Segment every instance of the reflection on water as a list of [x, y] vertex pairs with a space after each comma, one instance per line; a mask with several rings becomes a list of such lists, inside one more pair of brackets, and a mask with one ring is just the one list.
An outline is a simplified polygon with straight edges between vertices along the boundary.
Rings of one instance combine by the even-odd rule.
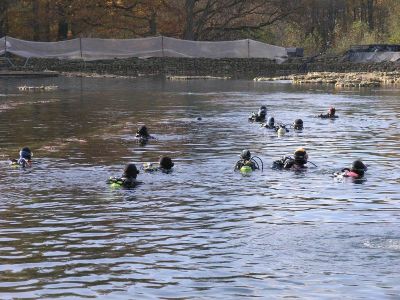
[[[173, 82], [140, 80], [51, 78], [44, 80], [16, 80], [0, 81], [0, 156], [3, 161], [0, 165], [0, 298], [82, 298], [97, 297], [110, 299], [181, 298], [321, 298], [344, 296], [348, 298], [396, 298], [400, 293], [397, 262], [399, 258], [399, 172], [396, 166], [399, 156], [399, 90], [351, 90], [344, 92], [313, 87], [294, 87], [288, 84], [270, 84], [241, 81], [213, 81]], [[144, 184], [133, 190], [111, 189], [104, 183], [109, 176], [121, 174], [125, 163], [157, 161], [160, 155], [170, 155], [175, 163], [174, 174], [138, 174]], [[247, 121], [248, 114], [265, 103], [277, 122], [291, 123], [297, 118], [304, 119], [304, 132], [291, 132], [282, 137]], [[269, 169], [272, 161], [292, 152], [299, 146], [304, 146], [317, 167], [298, 174]], [[261, 157], [268, 168], [245, 178], [233, 171], [233, 166], [244, 147]], [[334, 181], [330, 174], [347, 166], [358, 157], [370, 165], [365, 180], [358, 184]], [[18, 155], [18, 148], [29, 144], [35, 155], [35, 167], [25, 170], [9, 168], [6, 159]], [[22, 84], [56, 84], [60, 90], [19, 94], [16, 87]], [[145, 124], [156, 138], [143, 147], [135, 141], [134, 134], [140, 124]], [[317, 119], [313, 116], [323, 112], [333, 104], [340, 118], [334, 121]]]

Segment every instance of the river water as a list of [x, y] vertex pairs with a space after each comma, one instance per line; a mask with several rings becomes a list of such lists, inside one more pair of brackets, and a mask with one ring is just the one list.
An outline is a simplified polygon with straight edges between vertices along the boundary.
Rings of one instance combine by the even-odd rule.
[[[391, 88], [356, 90], [336, 90], [332, 87], [308, 86], [295, 87], [287, 83], [256, 83], [248, 81], [164, 81], [140, 79], [51, 78], [47, 79], [12, 79], [0, 81], [0, 299], [77, 299], [90, 298], [113, 299], [236, 299], [254, 298], [363, 299], [400, 299], [400, 236], [399, 143], [400, 89]], [[108, 176], [120, 176], [125, 164], [157, 161], [160, 155], [170, 155], [175, 163], [173, 174], [139, 174], [138, 179], [144, 183], [134, 189], [113, 189], [105, 183]], [[305, 129], [300, 133], [291, 132], [282, 137], [247, 121], [248, 115], [264, 103], [278, 122], [291, 123], [297, 118], [303, 118]], [[300, 173], [271, 170], [271, 162], [301, 146], [305, 147], [312, 162], [319, 167]], [[241, 151], [246, 148], [263, 159], [266, 169], [245, 177], [232, 171]], [[369, 167], [364, 180], [357, 182], [333, 180], [331, 174], [361, 157]], [[18, 156], [19, 147], [28, 146], [34, 151], [34, 166], [27, 170], [11, 168], [7, 160]], [[135, 143], [134, 134], [139, 124], [145, 124], [157, 139], [144, 146]], [[16, 87], [26, 85], [56, 84], [59, 90], [44, 92], [21, 92]], [[336, 107], [339, 118], [332, 121], [312, 117], [326, 111], [331, 104]]]

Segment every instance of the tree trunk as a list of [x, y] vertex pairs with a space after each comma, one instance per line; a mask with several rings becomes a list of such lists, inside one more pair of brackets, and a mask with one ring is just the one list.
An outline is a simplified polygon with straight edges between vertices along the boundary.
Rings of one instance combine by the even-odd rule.
[[58, 40], [66, 40], [68, 37], [68, 24], [65, 19], [60, 19], [58, 23]]
[[368, 0], [367, 3], [368, 22], [369, 29], [370, 31], [374, 30], [374, 0]]
[[51, 25], [50, 8], [50, 4], [49, 0], [46, 0], [44, 7], [45, 13], [46, 18], [45, 23], [43, 26], [43, 40], [46, 41], [50, 41], [50, 29]]
[[187, 40], [194, 40], [194, 9], [196, 1], [197, 0], [186, 0], [185, 4], [186, 16], [186, 21], [183, 38]]
[[40, 39], [40, 28], [39, 19], [40, 21], [39, 12], [39, 1], [37, 0], [32, 0], [32, 6], [33, 22], [32, 26], [33, 34], [33, 40], [35, 41], [39, 41]]
[[366, 22], [366, 10], [364, 0], [361, 0], [360, 3], [360, 21], [362, 22]]
[[0, 37], [7, 35], [8, 31], [8, 1], [4, 1], [4, 0], [0, 2]]
[[58, 33], [57, 40], [66, 40], [68, 37], [68, 23], [66, 19], [65, 12], [63, 8], [64, 7], [59, 6], [58, 9], [58, 13], [59, 17], [58, 22]]
[[157, 33], [157, 15], [155, 11], [154, 10], [151, 14], [149, 22], [149, 35], [151, 36], [155, 36]]

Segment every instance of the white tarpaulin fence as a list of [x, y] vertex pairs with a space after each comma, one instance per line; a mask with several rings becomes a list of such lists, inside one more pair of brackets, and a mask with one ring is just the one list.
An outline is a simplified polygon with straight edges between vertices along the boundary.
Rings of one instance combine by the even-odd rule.
[[358, 63], [375, 62], [395, 62], [400, 60], [400, 52], [384, 51], [382, 52], [355, 52], [348, 55], [348, 60], [352, 62]]
[[142, 58], [155, 57], [222, 58], [263, 58], [274, 59], [278, 62], [282, 62], [287, 59], [287, 48], [280, 47], [248, 39], [243, 40], [207, 42], [203, 41], [191, 41], [165, 37], [156, 37], [132, 39], [114, 39], [80, 38], [57, 42], [35, 42], [16, 39], [8, 36], [0, 39], [0, 56], [6, 52], [27, 58], [47, 58], [70, 59], [97, 60], [105, 59], [138, 57]]

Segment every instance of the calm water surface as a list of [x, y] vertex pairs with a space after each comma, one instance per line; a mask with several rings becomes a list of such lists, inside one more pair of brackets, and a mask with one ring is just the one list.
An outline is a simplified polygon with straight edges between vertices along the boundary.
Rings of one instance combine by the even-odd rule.
[[[203, 299], [285, 298], [400, 299], [400, 202], [399, 142], [400, 90], [393, 88], [337, 91], [316, 86], [296, 87], [286, 83], [256, 83], [245, 81], [206, 81], [170, 82], [152, 80], [59, 78], [27, 80], [0, 80], [0, 299], [74, 299], [91, 298], [114, 299]], [[114, 190], [105, 184], [107, 177], [120, 175], [125, 164], [157, 161], [160, 155], [169, 155], [176, 161], [174, 174], [139, 174], [142, 185], [133, 190]], [[297, 118], [303, 118], [306, 130], [279, 138], [272, 132], [247, 122], [247, 115], [265, 103], [277, 121], [290, 123]], [[270, 170], [272, 161], [292, 152], [301, 145], [308, 150], [310, 160], [318, 166], [300, 174]], [[359, 183], [334, 181], [331, 173], [347, 166], [359, 157], [370, 166], [365, 180]], [[246, 177], [233, 172], [233, 167], [244, 147], [263, 159], [266, 169]], [[10, 168], [7, 159], [17, 157], [19, 148], [29, 145], [34, 152], [35, 166], [26, 170]], [[139, 124], [146, 124], [157, 139], [144, 146], [137, 145], [133, 137]], [[60, 89], [50, 92], [19, 92], [16, 86], [23, 85], [57, 84]], [[340, 118], [334, 121], [317, 119], [312, 116], [324, 112], [333, 104]]]

